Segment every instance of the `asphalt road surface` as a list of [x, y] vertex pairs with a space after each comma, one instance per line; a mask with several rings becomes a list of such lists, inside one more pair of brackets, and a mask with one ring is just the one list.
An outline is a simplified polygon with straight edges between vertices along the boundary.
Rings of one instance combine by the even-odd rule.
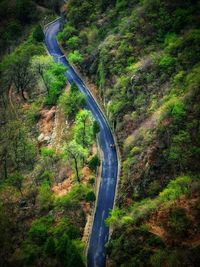
[[113, 206], [117, 181], [118, 166], [117, 155], [115, 148], [111, 148], [110, 145], [115, 143], [109, 126], [103, 114], [84, 83], [78, 75], [70, 65], [68, 61], [60, 49], [56, 39], [56, 36], [59, 31], [60, 27], [60, 21], [58, 20], [48, 26], [45, 33], [45, 43], [48, 50], [50, 54], [54, 59], [57, 62], [64, 64], [67, 68], [66, 75], [70, 83], [76, 83], [80, 91], [84, 93], [86, 97], [86, 108], [90, 110], [95, 118], [98, 122], [100, 126], [99, 142], [103, 157], [102, 168], [102, 172], [96, 209], [89, 245], [87, 261], [88, 261], [88, 267], [104, 267], [106, 259], [105, 246], [108, 240], [109, 233], [109, 229], [105, 224], [105, 219], [108, 217], [109, 213]]

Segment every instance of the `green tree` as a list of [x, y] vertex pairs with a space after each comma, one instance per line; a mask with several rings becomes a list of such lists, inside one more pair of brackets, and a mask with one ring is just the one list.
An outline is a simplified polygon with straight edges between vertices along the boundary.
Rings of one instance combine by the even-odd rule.
[[88, 162], [88, 166], [92, 171], [96, 171], [98, 166], [100, 166], [100, 161], [98, 156], [97, 155], [97, 154], [93, 156]]
[[26, 89], [27, 90], [29, 89], [34, 85], [35, 79], [34, 74], [29, 70], [31, 69], [30, 66], [29, 59], [27, 56], [21, 57], [21, 55], [13, 57], [13, 60], [11, 64], [11, 69], [12, 81], [16, 87], [18, 94], [20, 91], [24, 100], [27, 100], [24, 93]]
[[93, 191], [91, 191], [87, 193], [86, 197], [86, 201], [90, 202], [94, 202], [96, 199], [96, 197]]
[[48, 91], [48, 95], [46, 99], [46, 103], [49, 105], [55, 105], [58, 98], [61, 93], [61, 91], [66, 83], [66, 78], [65, 74], [66, 70], [66, 67], [61, 64], [53, 63], [49, 66], [51, 67], [45, 71], [44, 75], [44, 79], [48, 85], [49, 90]]
[[43, 42], [44, 38], [44, 34], [42, 29], [40, 25], [37, 25], [34, 30], [33, 33], [33, 39], [38, 42]]
[[44, 182], [40, 187], [39, 189], [39, 193], [37, 197], [37, 201], [39, 206], [41, 210], [50, 210], [52, 208], [53, 204], [53, 202], [54, 198], [52, 193], [51, 190], [50, 186], [48, 182]]
[[76, 34], [76, 29], [72, 26], [67, 23], [64, 27], [63, 31], [58, 33], [58, 40], [62, 42], [64, 45], [66, 41]]
[[93, 132], [95, 139], [96, 137], [96, 135], [100, 132], [100, 128], [99, 123], [95, 120], [93, 123]]
[[85, 104], [85, 96], [81, 93], [76, 85], [77, 84], [72, 84], [70, 90], [71, 91], [65, 92], [60, 96], [59, 101], [59, 105], [64, 112], [66, 116], [67, 116], [69, 120], [73, 120], [75, 116], [79, 109], [83, 108]]
[[83, 57], [79, 50], [75, 50], [69, 54], [68, 57], [68, 58], [71, 63], [81, 63], [83, 61]]
[[48, 94], [49, 94], [49, 81], [45, 79], [45, 73], [50, 67], [53, 62], [50, 56], [45, 56], [41, 55], [39, 56], [35, 56], [32, 58], [32, 62], [31, 64], [33, 69], [35, 73], [41, 77], [46, 89]]
[[44, 244], [47, 238], [48, 234], [48, 228], [45, 222], [41, 219], [34, 220], [29, 231], [29, 238], [34, 242], [37, 244]]
[[69, 238], [65, 233], [61, 238], [58, 239], [58, 241], [56, 249], [56, 255], [58, 259], [63, 265], [63, 266], [70, 267], [71, 251], [71, 246], [72, 246], [71, 242]]
[[56, 251], [57, 259], [61, 262], [62, 266], [68, 267], [75, 266], [79, 267], [83, 267], [85, 266], [81, 257], [79, 253], [78, 252], [77, 248], [72, 242], [66, 234], [65, 234], [60, 238], [58, 240]]
[[79, 112], [76, 117], [75, 124], [75, 138], [76, 142], [80, 144], [84, 147], [87, 147], [92, 144], [93, 136], [93, 118], [91, 112], [85, 109], [84, 109], [80, 111]]
[[81, 182], [79, 173], [79, 169], [80, 161], [84, 159], [87, 155], [88, 154], [86, 149], [85, 149], [74, 140], [72, 141], [64, 147], [64, 153], [67, 157], [67, 158], [72, 160], [74, 162], [74, 166], [76, 174], [76, 177], [79, 183]]
[[77, 49], [79, 47], [80, 43], [79, 37], [77, 36], [73, 36], [69, 38], [66, 43], [66, 47], [72, 49]]
[[21, 194], [22, 198], [23, 196], [22, 188], [23, 184], [24, 178], [19, 172], [17, 172], [13, 173], [9, 178], [9, 181], [11, 185], [17, 188]]

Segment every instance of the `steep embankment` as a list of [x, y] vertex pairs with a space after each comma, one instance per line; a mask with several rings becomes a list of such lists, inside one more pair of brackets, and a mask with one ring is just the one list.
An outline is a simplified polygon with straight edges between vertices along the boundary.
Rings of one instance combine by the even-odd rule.
[[[69, 60], [77, 65], [88, 76], [99, 89], [99, 96], [104, 104], [111, 123], [118, 136], [122, 154], [122, 173], [116, 209], [112, 213], [108, 223], [112, 226], [114, 231], [108, 246], [109, 262], [110, 266], [181, 266], [197, 266], [199, 260], [198, 256], [199, 246], [198, 240], [199, 230], [198, 226], [199, 218], [198, 214], [200, 157], [199, 129], [199, 88], [200, 56], [199, 43], [200, 39], [199, 24], [199, 1], [131, 1], [99, 1], [77, 1], [69, 0], [66, 7], [68, 22], [59, 35], [59, 39], [69, 55]], [[187, 253], [182, 252], [186, 249]]]

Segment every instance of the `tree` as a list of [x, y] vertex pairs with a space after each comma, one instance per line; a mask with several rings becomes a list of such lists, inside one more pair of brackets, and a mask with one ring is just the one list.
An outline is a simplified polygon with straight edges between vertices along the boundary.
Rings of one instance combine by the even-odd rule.
[[33, 39], [38, 42], [43, 42], [44, 38], [44, 34], [42, 29], [40, 25], [37, 25], [34, 30], [33, 33]]
[[20, 91], [24, 100], [27, 100], [25, 96], [24, 91], [31, 88], [34, 84], [34, 75], [30, 70], [29, 58], [25, 56], [25, 57], [18, 56], [13, 58], [14, 59], [12, 63], [11, 68], [12, 81], [16, 87], [18, 94]]
[[91, 191], [87, 193], [86, 197], [86, 201], [90, 202], [94, 202], [96, 199], [96, 197], [93, 191]]
[[79, 50], [75, 50], [69, 54], [68, 58], [71, 63], [79, 63], [83, 61], [83, 57], [81, 53], [80, 54]]
[[46, 88], [48, 95], [49, 93], [49, 86], [48, 82], [45, 78], [45, 71], [47, 71], [50, 66], [53, 62], [50, 56], [45, 56], [42, 55], [38, 56], [34, 56], [32, 59], [32, 67], [36, 74], [40, 76], [41, 77], [44, 84]]
[[13, 169], [19, 172], [22, 167], [26, 167], [32, 168], [33, 166], [36, 151], [35, 147], [28, 138], [27, 134], [27, 130], [21, 121], [16, 119], [17, 118], [9, 118], [9, 120], [6, 124], [3, 131], [1, 131], [1, 135], [0, 138], [2, 145], [0, 148], [0, 156], [3, 160], [4, 164], [4, 170], [5, 176], [8, 175], [8, 166], [12, 166]]
[[69, 143], [69, 144], [64, 147], [64, 152], [68, 159], [72, 159], [74, 161], [74, 165], [76, 174], [76, 177], [79, 183], [81, 182], [79, 172], [79, 168], [80, 160], [85, 158], [87, 155], [87, 150], [85, 149], [74, 140]]
[[46, 223], [41, 219], [34, 220], [29, 231], [29, 238], [34, 242], [37, 244], [44, 244], [45, 240], [46, 241], [48, 234], [48, 229]]
[[40, 187], [39, 189], [39, 193], [37, 198], [39, 206], [41, 210], [48, 210], [52, 207], [53, 203], [53, 195], [51, 191], [51, 189], [48, 182], [44, 182]]
[[9, 181], [11, 185], [17, 188], [21, 194], [22, 198], [23, 196], [23, 194], [22, 189], [24, 177], [18, 172], [13, 173], [9, 178]]
[[67, 23], [64, 27], [63, 31], [58, 33], [58, 40], [62, 42], [64, 45], [66, 41], [74, 35], [76, 34], [76, 29], [72, 26]]
[[98, 166], [100, 165], [100, 161], [98, 156], [96, 155], [94, 155], [88, 162], [88, 166], [92, 171], [96, 171]]
[[93, 132], [95, 139], [96, 137], [96, 135], [100, 132], [100, 128], [99, 123], [95, 120], [93, 123]]
[[80, 111], [79, 112], [76, 117], [75, 124], [75, 138], [76, 142], [80, 144], [84, 147], [86, 147], [92, 144], [93, 134], [93, 118], [91, 112], [85, 109], [84, 109]]
[[65, 115], [67, 116], [69, 120], [73, 120], [75, 116], [79, 109], [83, 108], [85, 105], [85, 96], [79, 91], [78, 87], [74, 84], [72, 84], [70, 90], [71, 91], [65, 92], [60, 96], [59, 100], [59, 104], [60, 108], [64, 111]]
[[66, 83], [66, 78], [65, 71], [66, 73], [66, 68], [64, 65], [55, 63], [52, 63], [49, 68], [45, 71], [44, 76], [44, 80], [49, 84], [48, 86], [49, 90], [48, 91], [48, 95], [46, 99], [46, 103], [49, 105], [55, 105], [58, 98], [61, 93], [62, 88], [63, 88]]
[[70, 267], [71, 250], [71, 242], [69, 238], [65, 233], [61, 238], [58, 239], [58, 241], [56, 249], [56, 253], [57, 257], [62, 264], [67, 267], [68, 266]]
[[65, 234], [60, 238], [58, 240], [56, 251], [57, 259], [61, 262], [62, 266], [67, 267], [77, 266], [78, 267], [83, 267], [85, 266], [81, 257], [79, 253], [78, 252], [77, 248], [72, 242], [66, 234]]
[[78, 48], [80, 44], [80, 40], [78, 36], [74, 36], [70, 37], [66, 43], [66, 47], [68, 48], [69, 47], [71, 49], [77, 49]]

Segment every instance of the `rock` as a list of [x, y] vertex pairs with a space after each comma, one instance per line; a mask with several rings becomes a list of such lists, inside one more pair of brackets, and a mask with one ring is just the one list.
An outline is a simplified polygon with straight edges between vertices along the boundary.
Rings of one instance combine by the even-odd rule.
[[39, 142], [43, 142], [44, 141], [44, 137], [45, 137], [43, 133], [41, 133], [38, 138], [38, 139]]

